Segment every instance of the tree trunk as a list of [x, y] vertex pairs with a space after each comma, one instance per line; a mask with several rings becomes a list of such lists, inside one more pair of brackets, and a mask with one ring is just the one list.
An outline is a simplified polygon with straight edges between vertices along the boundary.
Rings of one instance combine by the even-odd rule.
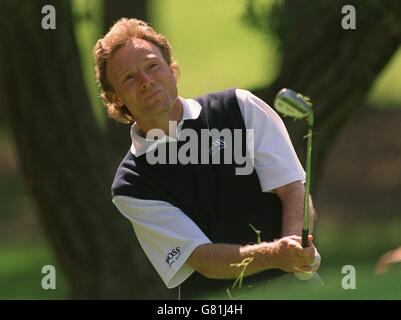
[[[271, 104], [273, 103], [275, 94], [283, 87], [291, 88], [312, 98], [314, 103], [315, 121], [312, 168], [313, 178], [312, 185], [315, 195], [326, 157], [342, 127], [358, 112], [375, 80], [397, 50], [401, 41], [400, 2], [392, 1], [371, 1], [364, 3], [356, 1], [309, 2], [305, 0], [285, 1], [282, 7], [277, 7], [270, 15], [278, 17], [274, 31], [279, 38], [282, 54], [282, 58], [280, 74], [271, 86], [254, 90], [255, 94]], [[306, 150], [306, 142], [302, 137], [306, 134], [307, 128], [305, 122], [286, 119], [285, 121], [299, 156], [304, 161]], [[340, 22], [345, 15], [340, 12], [344, 4], [354, 4], [356, 11], [356, 30], [343, 30]]]
[[130, 18], [136, 18], [141, 20], [148, 21], [149, 16], [148, 13], [148, 0], [124, 1], [104, 0], [104, 27], [106, 31], [119, 19], [123, 17]]
[[[130, 18], [136, 18], [148, 22], [148, 0], [124, 1], [118, 1], [116, 6], [116, 0], [104, 0], [104, 13], [103, 17], [104, 25], [104, 33], [106, 33], [113, 24], [119, 19], [123, 17]], [[127, 152], [131, 143], [130, 134], [130, 126], [125, 124], [119, 123], [109, 118], [107, 119], [107, 130], [109, 139], [112, 147], [113, 157], [113, 162], [117, 166]]]
[[56, 10], [56, 30], [45, 30], [41, 28], [41, 9], [49, 1], [27, 1], [1, 0], [0, 5], [0, 87], [8, 103], [5, 107], [18, 151], [20, 165], [30, 190], [39, 210], [40, 220], [57, 258], [70, 284], [72, 298], [128, 299], [137, 298], [170, 298], [172, 293], [165, 288], [157, 274], [150, 267], [133, 233], [132, 228], [111, 203], [110, 188], [114, 172], [106, 137], [96, 123], [82, 77], [74, 33], [69, 0], [51, 1]]

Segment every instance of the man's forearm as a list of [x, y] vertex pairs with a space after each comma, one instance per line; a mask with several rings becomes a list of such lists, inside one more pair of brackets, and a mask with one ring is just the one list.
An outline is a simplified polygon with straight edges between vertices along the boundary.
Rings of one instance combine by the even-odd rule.
[[[243, 275], [247, 276], [269, 269], [280, 269], [287, 272], [309, 272], [313, 270], [311, 265], [314, 259], [315, 251], [315, 247], [302, 248], [301, 243], [301, 237], [295, 236], [281, 238], [273, 242], [263, 242], [259, 244], [242, 246], [233, 244], [206, 244], [198, 246], [192, 253], [186, 262], [189, 266], [198, 272], [209, 278], [220, 279], [235, 279], [244, 271]], [[244, 270], [244, 261], [249, 262]]]
[[239, 264], [248, 258], [253, 260], [248, 265], [245, 270], [244, 276], [251, 275], [267, 269], [274, 268], [275, 252], [273, 245], [271, 243], [263, 242], [259, 244], [243, 246], [227, 244], [208, 244], [202, 245], [195, 249], [187, 261], [190, 266], [208, 278], [221, 279], [234, 279], [238, 277], [245, 266], [236, 266], [232, 264]]
[[[283, 208], [283, 219], [282, 224], [283, 230], [283, 236], [296, 235], [301, 235], [302, 231], [303, 223], [304, 195], [304, 188], [302, 184], [299, 184], [289, 189], [285, 196], [281, 197]], [[315, 218], [315, 213], [312, 202], [311, 198], [309, 196], [309, 202], [310, 224], [309, 223], [310, 233], [311, 233], [313, 229], [313, 222]]]
[[[292, 200], [291, 198], [283, 202], [283, 237], [293, 235], [301, 236], [304, 220], [304, 213], [303, 215], [304, 207], [304, 199], [302, 194], [302, 201], [299, 201], [299, 198], [296, 194]], [[309, 234], [313, 233], [313, 223], [315, 218], [314, 209], [312, 204], [312, 200], [309, 196]]]

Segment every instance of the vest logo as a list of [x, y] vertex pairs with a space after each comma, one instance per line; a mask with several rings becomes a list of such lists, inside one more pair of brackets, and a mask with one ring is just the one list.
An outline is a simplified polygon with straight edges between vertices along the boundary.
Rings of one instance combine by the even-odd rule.
[[212, 155], [218, 151], [224, 148], [225, 148], [225, 142], [224, 137], [220, 137], [216, 139], [212, 142], [212, 145], [209, 150], [209, 153]]
[[180, 256], [181, 254], [180, 247], [177, 247], [173, 249], [167, 254], [167, 256], [165, 260], [167, 264], [171, 267], [177, 260]]

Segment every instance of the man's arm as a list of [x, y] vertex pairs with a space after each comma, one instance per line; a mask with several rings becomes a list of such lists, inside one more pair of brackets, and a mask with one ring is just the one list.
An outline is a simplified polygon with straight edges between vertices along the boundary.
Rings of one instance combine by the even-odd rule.
[[300, 243], [302, 238], [296, 236], [282, 238], [272, 243], [263, 242], [259, 244], [242, 246], [232, 244], [206, 244], [198, 246], [192, 253], [186, 262], [190, 267], [209, 278], [218, 279], [234, 279], [238, 277], [243, 269], [243, 267], [232, 266], [238, 264], [248, 258], [252, 259], [245, 271], [244, 276], [248, 276], [265, 270], [274, 268], [281, 269], [288, 272], [309, 272], [314, 270], [311, 266], [314, 259], [314, 246], [303, 249]]
[[[202, 245], [196, 248], [186, 262], [188, 265], [208, 278], [223, 279], [236, 279], [244, 268], [239, 268], [231, 265], [240, 263], [247, 258], [252, 258], [252, 259], [245, 271], [244, 276], [248, 276], [269, 269], [277, 268], [289, 272], [307, 272], [314, 271], [315, 268], [310, 266], [314, 262], [315, 250], [314, 246], [303, 249], [301, 245], [301, 234], [303, 223], [304, 186], [299, 180], [278, 188], [274, 190], [283, 203], [283, 238], [270, 243], [265, 242], [258, 244], [245, 246], [226, 244], [208, 244]], [[315, 215], [311, 199], [310, 200], [310, 230], [312, 230]]]
[[[300, 181], [296, 181], [283, 186], [276, 189], [274, 191], [281, 200], [283, 207], [283, 221], [282, 228], [283, 236], [297, 235], [300, 236], [302, 232], [303, 223], [304, 191], [305, 193], [304, 185]], [[309, 227], [311, 234], [313, 229], [313, 224], [315, 217], [315, 210], [314, 210], [311, 198], [309, 198], [310, 225]]]

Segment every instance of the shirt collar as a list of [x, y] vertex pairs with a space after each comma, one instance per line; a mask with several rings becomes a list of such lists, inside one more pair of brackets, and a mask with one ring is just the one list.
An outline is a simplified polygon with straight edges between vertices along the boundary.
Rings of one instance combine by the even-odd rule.
[[[146, 153], [147, 149], [151, 147], [156, 142], [150, 139], [146, 139], [146, 137], [142, 137], [139, 133], [139, 129], [136, 122], [131, 126], [130, 134], [132, 142], [130, 150], [133, 155], [137, 157], [145, 153]], [[200, 114], [202, 108], [200, 104], [196, 101], [192, 99], [185, 99], [181, 97], [177, 97], [180, 101], [183, 108], [183, 113], [181, 121], [177, 125], [177, 130], [176, 134], [178, 135], [182, 127], [185, 120], [193, 120], [198, 118]], [[167, 142], [170, 139], [164, 135], [164, 138], [157, 141], [157, 143]]]

